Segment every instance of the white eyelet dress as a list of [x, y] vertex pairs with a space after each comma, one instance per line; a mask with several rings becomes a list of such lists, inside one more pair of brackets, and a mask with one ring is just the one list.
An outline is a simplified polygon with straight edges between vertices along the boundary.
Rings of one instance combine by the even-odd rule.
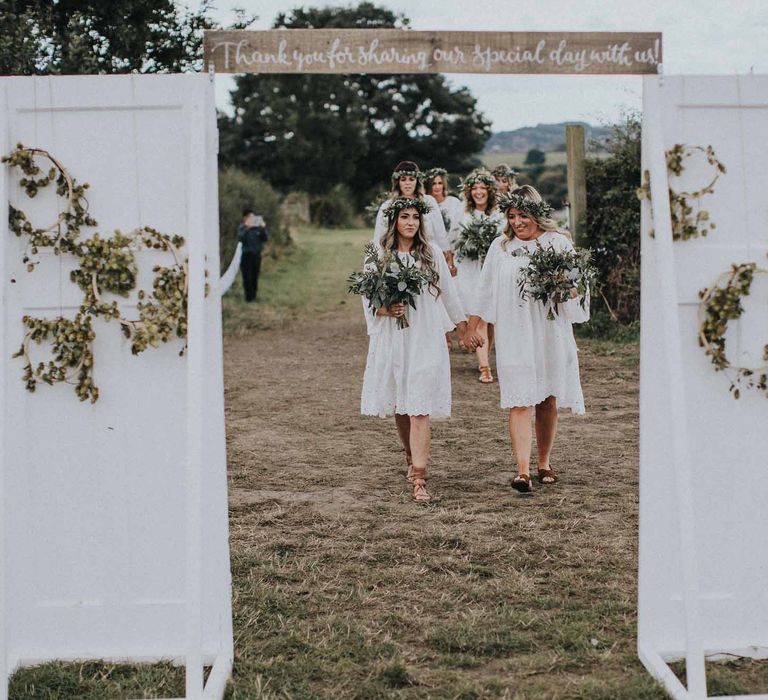
[[[396, 413], [408, 415], [428, 415], [435, 420], [451, 417], [451, 389], [450, 362], [444, 334], [466, 319], [455, 285], [441, 251], [435, 244], [430, 244], [439, 275], [440, 296], [435, 298], [429, 289], [424, 289], [416, 299], [416, 308], [408, 307], [406, 314], [410, 326], [399, 330], [393, 317], [374, 316], [363, 298], [369, 337], [369, 345], [363, 382], [361, 409], [363, 415], [386, 417]], [[403, 258], [411, 258], [410, 254], [398, 253]]]
[[511, 254], [518, 249], [534, 250], [537, 241], [544, 247], [552, 245], [558, 250], [574, 250], [565, 235], [555, 232], [546, 232], [533, 241], [524, 241], [514, 238], [502, 249], [506, 237], [497, 238], [491, 246], [482, 269], [476, 294], [469, 306], [469, 313], [495, 325], [497, 374], [500, 388], [500, 404], [502, 408], [533, 406], [554, 395], [560, 407], [569, 408], [576, 414], [585, 414], [585, 406], [580, 380], [577, 349], [572, 328], [573, 323], [586, 322], [589, 318], [589, 297], [583, 310], [577, 298], [560, 304], [554, 320], [547, 319], [549, 305], [529, 298], [525, 300], [519, 295], [518, 282], [520, 270], [527, 265], [527, 256]]
[[[476, 293], [481, 271], [481, 262], [477, 260], [463, 259], [459, 260], [456, 255], [457, 274], [456, 278], [462, 303], [465, 309], [469, 308]], [[462, 225], [466, 225], [474, 221], [489, 219], [497, 224], [498, 230], [501, 236], [506, 223], [503, 214], [495, 210], [489, 215], [474, 210], [470, 212], [465, 212], [461, 218], [456, 233], [457, 239]]]

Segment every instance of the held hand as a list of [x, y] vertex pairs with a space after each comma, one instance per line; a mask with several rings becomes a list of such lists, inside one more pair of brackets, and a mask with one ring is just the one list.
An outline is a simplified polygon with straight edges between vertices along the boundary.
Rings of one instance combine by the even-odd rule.
[[467, 332], [463, 339], [464, 344], [464, 348], [469, 352], [474, 352], [478, 348], [483, 346], [485, 341], [482, 336], [478, 333], [474, 331], [469, 331], [471, 332]]
[[569, 290], [569, 295], [564, 292], [555, 294], [552, 299], [553, 304], [557, 304], [564, 303], [570, 299], [574, 299], [578, 297], [578, 289], [574, 287]]
[[389, 315], [396, 318], [400, 317], [405, 315], [406, 311], [406, 307], [405, 303], [398, 303], [390, 306], [387, 310]]
[[458, 324], [456, 329], [458, 341], [458, 345], [460, 349], [464, 350], [468, 349], [465, 343], [465, 339], [467, 332], [467, 326], [466, 322]]
[[448, 265], [451, 276], [454, 277], [457, 275], [457, 268], [454, 261], [454, 254], [452, 250], [444, 251], [445, 258]]

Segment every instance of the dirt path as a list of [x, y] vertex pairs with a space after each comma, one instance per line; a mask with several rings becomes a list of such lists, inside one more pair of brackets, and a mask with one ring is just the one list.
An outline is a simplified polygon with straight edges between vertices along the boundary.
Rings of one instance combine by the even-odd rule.
[[525, 499], [508, 488], [512, 466], [497, 387], [477, 383], [473, 357], [452, 354], [454, 406], [452, 421], [434, 424], [430, 485], [439, 502], [424, 508], [411, 503], [403, 476], [404, 462], [392, 422], [359, 416], [359, 399], [367, 340], [358, 304], [348, 303], [336, 317], [306, 321], [226, 341], [225, 362], [237, 659], [233, 698], [274, 697], [540, 697], [661, 697], [634, 658], [634, 631], [638, 445], [637, 347], [581, 342], [581, 365], [588, 415], [580, 418], [563, 411], [553, 461], [563, 481]]

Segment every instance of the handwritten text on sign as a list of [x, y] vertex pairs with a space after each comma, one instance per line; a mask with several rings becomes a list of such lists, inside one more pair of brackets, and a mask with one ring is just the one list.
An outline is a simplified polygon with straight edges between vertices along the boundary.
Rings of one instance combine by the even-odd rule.
[[406, 30], [353, 29], [349, 30], [295, 29], [262, 31], [209, 31], [205, 33], [205, 61], [221, 73], [533, 73], [578, 74], [636, 74], [657, 73], [662, 60], [661, 33], [569, 32], [552, 33], [530, 32], [421, 32]]

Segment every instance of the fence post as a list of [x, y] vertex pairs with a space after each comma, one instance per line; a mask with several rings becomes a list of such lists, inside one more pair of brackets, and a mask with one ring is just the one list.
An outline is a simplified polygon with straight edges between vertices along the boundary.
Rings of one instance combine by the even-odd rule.
[[585, 163], [585, 131], [583, 125], [569, 124], [566, 128], [567, 171], [568, 198], [570, 206], [569, 225], [575, 244], [581, 246], [585, 245], [585, 230], [587, 199], [586, 190]]

